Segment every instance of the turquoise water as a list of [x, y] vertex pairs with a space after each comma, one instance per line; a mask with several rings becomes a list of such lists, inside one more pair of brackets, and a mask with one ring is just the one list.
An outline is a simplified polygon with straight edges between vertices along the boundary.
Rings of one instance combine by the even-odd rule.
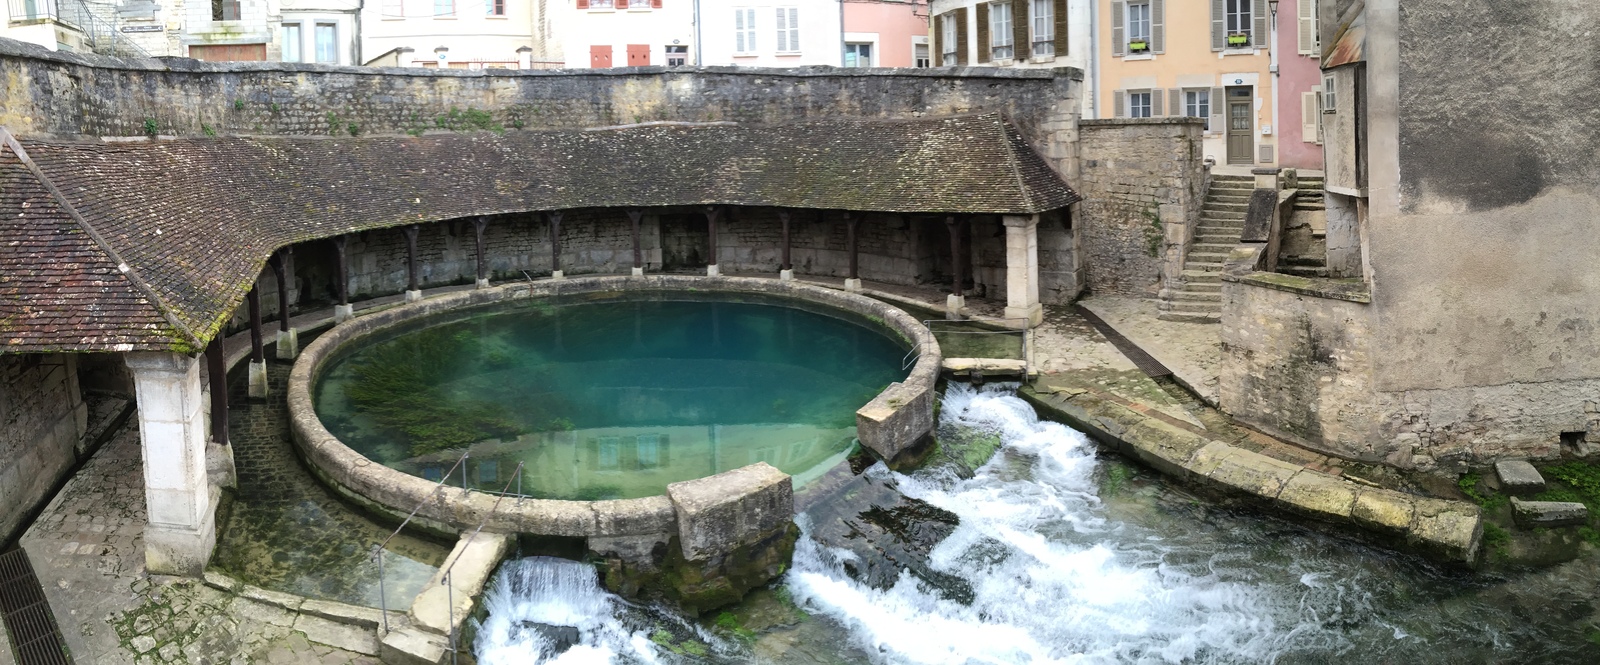
[[316, 387], [317, 412], [331, 433], [362, 454], [390, 467], [437, 481], [469, 450], [468, 462], [451, 475], [450, 484], [554, 498], [595, 500], [660, 495], [668, 483], [698, 478], [763, 460], [794, 476], [800, 485], [845, 457], [855, 442], [854, 412], [892, 382], [902, 379], [906, 347], [880, 326], [843, 312], [770, 303], [715, 300], [685, 294], [664, 299], [528, 304], [412, 328], [369, 345], [332, 363]]

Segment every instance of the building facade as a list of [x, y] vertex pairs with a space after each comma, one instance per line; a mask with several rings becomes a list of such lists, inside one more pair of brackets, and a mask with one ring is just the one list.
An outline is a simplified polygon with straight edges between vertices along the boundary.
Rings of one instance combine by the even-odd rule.
[[1090, 0], [1008, 0], [1004, 2], [971, 0], [932, 0], [929, 38], [932, 62], [936, 66], [982, 66], [1028, 68], [1074, 67], [1084, 70], [1086, 86], [1090, 92], [1082, 99], [1081, 115], [1095, 118], [1095, 96], [1092, 6]]
[[535, 0], [377, 0], [362, 4], [360, 12], [360, 40], [361, 64], [412, 66], [463, 69], [503, 68], [516, 69], [528, 66], [535, 38]]
[[1159, 0], [1099, 0], [1099, 34], [1110, 36], [1099, 47], [1101, 75], [1097, 92], [1102, 117], [1137, 118], [1188, 116], [1206, 119], [1204, 149], [1206, 156], [1220, 164], [1249, 165], [1278, 165], [1277, 107], [1270, 52], [1272, 13], [1277, 5], [1266, 0], [1215, 0], [1206, 3]]
[[700, 64], [764, 67], [793, 67], [813, 65], [843, 65], [843, 10], [841, 0], [701, 0], [699, 4], [699, 32], [696, 38], [703, 56]]
[[932, 65], [928, 31], [930, 8], [928, 0], [844, 0], [843, 5], [844, 54], [843, 65], [847, 67], [927, 67]]
[[279, 32], [281, 57], [284, 62], [303, 62], [342, 65], [361, 64], [359, 48], [356, 38], [361, 0], [283, 0]]
[[1321, 126], [1322, 109], [1321, 98], [1320, 40], [1317, 31], [1317, 8], [1320, 0], [1293, 0], [1279, 3], [1279, 11], [1275, 15], [1275, 48], [1273, 54], [1275, 69], [1278, 117], [1275, 123], [1280, 128], [1278, 166], [1322, 171], [1323, 161]]
[[541, 4], [546, 17], [538, 25], [538, 35], [534, 59], [539, 66], [556, 66], [574, 68], [603, 68], [637, 66], [677, 66], [694, 64], [698, 52], [694, 47], [694, 0], [551, 0]]

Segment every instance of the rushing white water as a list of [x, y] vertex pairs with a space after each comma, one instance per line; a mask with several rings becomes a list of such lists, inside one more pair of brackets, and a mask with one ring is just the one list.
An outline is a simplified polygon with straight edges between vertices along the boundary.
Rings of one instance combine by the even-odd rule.
[[[1272, 600], [1257, 588], [1165, 565], [1163, 544], [1153, 535], [1130, 542], [1124, 526], [1107, 518], [1096, 492], [1094, 447], [1082, 434], [1053, 422], [1043, 422], [1005, 385], [980, 389], [952, 383], [942, 405], [941, 426], [956, 425], [999, 433], [1003, 450], [968, 480], [940, 474], [893, 477], [903, 493], [959, 515], [960, 526], [931, 552], [931, 567], [971, 582], [976, 596], [970, 606], [950, 601], [906, 572], [890, 589], [878, 590], [856, 582], [843, 572], [842, 561], [857, 554], [823, 547], [809, 538], [801, 541], [788, 583], [797, 601], [845, 625], [863, 649], [893, 663], [988, 663], [1266, 661], [1291, 633], [1273, 622]], [[879, 465], [868, 473], [891, 474]]]

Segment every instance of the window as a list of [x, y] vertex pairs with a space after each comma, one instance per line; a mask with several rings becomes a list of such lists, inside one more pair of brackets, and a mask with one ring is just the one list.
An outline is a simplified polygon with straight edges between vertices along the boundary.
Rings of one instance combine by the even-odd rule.
[[[590, 0], [586, 3], [588, 8], [601, 9], [610, 9], [614, 7], [614, 0]], [[585, 3], [580, 1], [579, 9], [584, 8]]]
[[931, 62], [928, 44], [916, 44], [914, 47], [913, 59], [914, 63], [912, 67], [923, 68], [931, 67]]
[[1225, 30], [1228, 36], [1244, 35], [1245, 39], [1241, 44], [1230, 38], [1229, 47], [1249, 46], [1253, 18], [1251, 6], [1253, 0], [1225, 0], [1226, 5], [1225, 18]]
[[317, 23], [315, 27], [315, 52], [316, 62], [337, 64], [339, 60], [337, 45], [337, 25], [333, 23]]
[[798, 16], [798, 8], [792, 7], [777, 7], [776, 12], [776, 18], [777, 36], [776, 51], [780, 53], [800, 52]]
[[[1127, 38], [1129, 43], [1129, 53], [1150, 52], [1151, 5], [1147, 2], [1131, 3], [1126, 5]], [[1133, 44], [1143, 44], [1136, 49]]]
[[287, 62], [302, 62], [302, 46], [301, 25], [297, 23], [283, 23], [280, 35], [282, 46], [282, 61]]
[[217, 21], [233, 21], [240, 20], [240, 0], [211, 0], [211, 8], [212, 20]]
[[1133, 118], [1148, 118], [1152, 117], [1151, 94], [1148, 90], [1140, 92], [1128, 92], [1128, 117]]
[[637, 435], [636, 440], [636, 456], [639, 467], [643, 469], [654, 468], [660, 465], [660, 435]]
[[486, 0], [486, 5], [488, 16], [500, 16], [502, 17], [506, 15], [506, 9], [505, 0]]
[[498, 464], [497, 460], [490, 459], [488, 460], [480, 460], [477, 465], [478, 475], [478, 483], [480, 487], [499, 481]]
[[1015, 55], [1013, 46], [1014, 42], [1013, 22], [1010, 3], [991, 3], [989, 14], [990, 18], [991, 54], [993, 60], [1013, 59]]
[[940, 17], [942, 30], [940, 43], [943, 57], [942, 62], [945, 66], [959, 65], [957, 29], [958, 23], [953, 12]]
[[455, 10], [455, 0], [434, 0], [434, 16], [454, 16]]
[[599, 437], [597, 466], [601, 469], [620, 469], [620, 438], [615, 436]]
[[382, 9], [382, 16], [386, 18], [399, 17], [404, 17], [404, 0], [383, 0]]
[[667, 45], [665, 48], [666, 66], [683, 66], [687, 64], [687, 45]]
[[1032, 0], [1031, 15], [1032, 55], [1035, 57], [1055, 57], [1054, 34], [1054, 0]]
[[1184, 91], [1184, 116], [1204, 119], [1206, 123], [1205, 131], [1210, 131], [1210, 92], [1206, 89]]
[[1335, 81], [1335, 77], [1331, 74], [1325, 74], [1323, 78], [1322, 111], [1325, 113], [1335, 113], [1337, 110], [1337, 99]]
[[872, 67], [872, 45], [869, 43], [850, 43], [845, 45], [844, 60], [844, 67]]
[[736, 38], [736, 45], [735, 52], [741, 54], [753, 54], [756, 50], [755, 15], [755, 8], [735, 8], [736, 18], [735, 24]]

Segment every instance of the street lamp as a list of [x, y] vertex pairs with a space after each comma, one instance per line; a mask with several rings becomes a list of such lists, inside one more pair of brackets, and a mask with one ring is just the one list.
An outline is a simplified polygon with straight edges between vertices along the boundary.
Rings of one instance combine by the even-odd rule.
[[1272, 18], [1275, 21], [1278, 9], [1279, 1], [1281, 0], [1268, 0], [1269, 7], [1269, 11]]

